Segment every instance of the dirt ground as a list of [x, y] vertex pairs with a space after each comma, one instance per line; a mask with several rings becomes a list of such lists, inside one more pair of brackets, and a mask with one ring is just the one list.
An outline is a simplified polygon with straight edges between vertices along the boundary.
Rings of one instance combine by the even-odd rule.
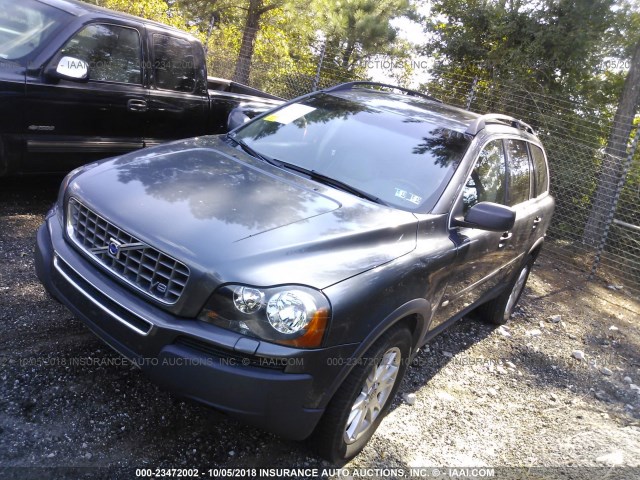
[[[587, 282], [585, 273], [568, 267], [546, 253], [538, 260], [514, 319], [505, 327], [496, 328], [471, 317], [463, 320], [429, 344], [409, 369], [392, 410], [362, 454], [344, 467], [350, 469], [477, 467], [515, 467], [494, 478], [523, 478], [519, 472], [538, 472], [529, 478], [586, 478], [590, 472], [609, 478], [640, 478], [640, 386], [640, 302], [626, 291], [602, 281]], [[59, 177], [38, 177], [23, 179], [0, 179], [0, 472], [3, 478], [135, 478], [135, 468], [308, 468], [333, 468], [313, 454], [303, 443], [290, 442], [238, 422], [195, 403], [183, 401], [156, 387], [138, 370], [125, 363], [62, 306], [49, 298], [35, 276], [33, 257], [36, 229], [56, 195]], [[413, 406], [406, 399], [412, 392], [416, 396]]]

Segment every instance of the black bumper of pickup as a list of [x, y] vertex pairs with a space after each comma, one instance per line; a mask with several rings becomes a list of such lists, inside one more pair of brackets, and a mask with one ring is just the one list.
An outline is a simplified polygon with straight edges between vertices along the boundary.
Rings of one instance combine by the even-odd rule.
[[53, 215], [37, 230], [36, 269], [38, 277], [50, 294], [63, 303], [100, 338], [118, 352], [138, 365], [156, 383], [179, 395], [197, 400], [249, 423], [291, 439], [300, 440], [310, 435], [318, 422], [332, 393], [327, 390], [339, 373], [329, 360], [338, 357], [347, 358], [354, 352], [355, 345], [306, 351], [268, 344], [269, 350], [275, 354], [269, 358], [247, 353], [237, 345], [246, 345], [247, 338], [196, 320], [176, 317], [143, 300], [104, 272], [98, 269], [65, 241], [57, 217]]

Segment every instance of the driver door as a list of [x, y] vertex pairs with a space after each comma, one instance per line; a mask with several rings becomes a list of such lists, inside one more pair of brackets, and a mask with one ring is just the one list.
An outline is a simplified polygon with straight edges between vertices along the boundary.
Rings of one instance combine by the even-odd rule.
[[[444, 295], [432, 321], [431, 327], [434, 328], [471, 305], [499, 284], [509, 274], [511, 265], [516, 255], [511, 246], [512, 232], [495, 232], [463, 227], [452, 227], [449, 233], [457, 248], [457, 255], [451, 268], [451, 276]], [[483, 201], [507, 205], [507, 177], [505, 149], [502, 138], [488, 142], [483, 148], [456, 204], [452, 216], [463, 217], [472, 206]]]
[[76, 58], [88, 64], [89, 71], [87, 80], [58, 79], [40, 72], [37, 77], [27, 77], [25, 119], [25, 136], [27, 151], [25, 166], [45, 171], [67, 170], [80, 164], [143, 147], [145, 109], [147, 90], [143, 85], [142, 26], [94, 23], [85, 26], [75, 33], [51, 60], [53, 66], [64, 56]]

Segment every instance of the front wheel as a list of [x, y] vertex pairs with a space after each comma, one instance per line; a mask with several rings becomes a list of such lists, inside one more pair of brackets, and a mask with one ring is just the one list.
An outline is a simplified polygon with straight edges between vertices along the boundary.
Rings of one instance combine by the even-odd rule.
[[501, 294], [481, 307], [481, 312], [486, 319], [492, 323], [500, 325], [506, 324], [513, 312], [523, 292], [535, 259], [529, 257], [516, 275], [512, 277], [509, 284]]
[[311, 439], [315, 448], [321, 456], [335, 463], [348, 461], [361, 451], [372, 436], [389, 409], [403, 377], [406, 369], [411, 349], [411, 334], [405, 327], [395, 327], [384, 334], [372, 346], [360, 360], [333, 397]]

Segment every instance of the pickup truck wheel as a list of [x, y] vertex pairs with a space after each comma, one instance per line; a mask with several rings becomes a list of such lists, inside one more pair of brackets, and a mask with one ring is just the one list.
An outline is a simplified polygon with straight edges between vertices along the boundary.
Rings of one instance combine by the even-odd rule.
[[406, 370], [411, 348], [411, 334], [405, 327], [397, 327], [391, 329], [375, 342], [354, 368], [331, 400], [322, 418], [311, 439], [314, 448], [323, 457], [335, 463], [342, 463], [354, 457], [361, 451], [372, 436], [389, 409]]
[[492, 323], [500, 325], [506, 324], [513, 312], [521, 296], [525, 286], [534, 261], [532, 257], [528, 257], [525, 263], [515, 275], [511, 278], [508, 286], [498, 297], [482, 306], [481, 311], [486, 319]]

